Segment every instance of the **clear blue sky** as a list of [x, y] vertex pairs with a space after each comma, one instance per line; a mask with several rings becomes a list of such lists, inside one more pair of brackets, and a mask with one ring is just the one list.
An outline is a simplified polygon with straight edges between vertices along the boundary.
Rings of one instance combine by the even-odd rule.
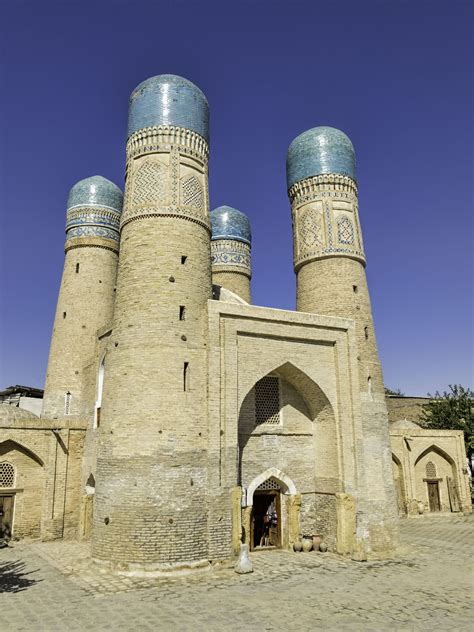
[[0, 116], [1, 290], [1, 349], [0, 388], [18, 383], [42, 388], [62, 267], [66, 200], [69, 188], [78, 180], [98, 173], [123, 186], [128, 96], [135, 86], [150, 75], [176, 73], [194, 81], [207, 95], [211, 110], [210, 207], [228, 204], [248, 213], [253, 227], [253, 297], [256, 304], [293, 309], [295, 301], [290, 212], [286, 191], [284, 156], [293, 137], [312, 126], [329, 125], [344, 130], [355, 144], [360, 195], [360, 209], [377, 337], [387, 386], [420, 396], [456, 382], [472, 386], [472, 241], [472, 2], [447, 1], [298, 1], [112, 0], [106, 1], [0, 0], [1, 78]]

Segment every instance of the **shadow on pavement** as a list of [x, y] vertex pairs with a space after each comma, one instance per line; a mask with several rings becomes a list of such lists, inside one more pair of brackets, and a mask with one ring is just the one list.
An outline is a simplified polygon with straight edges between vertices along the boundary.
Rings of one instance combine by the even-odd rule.
[[0, 594], [5, 592], [18, 593], [26, 589], [43, 580], [32, 579], [29, 576], [37, 571], [38, 569], [34, 571], [25, 572], [25, 563], [20, 561], [4, 562], [0, 561]]

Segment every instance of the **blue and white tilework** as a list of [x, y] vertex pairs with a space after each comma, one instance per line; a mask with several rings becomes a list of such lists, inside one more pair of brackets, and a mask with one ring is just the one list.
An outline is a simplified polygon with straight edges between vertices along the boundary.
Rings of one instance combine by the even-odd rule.
[[69, 193], [66, 226], [66, 239], [89, 236], [98, 237], [119, 241], [120, 219], [123, 201], [123, 195], [120, 189], [112, 182], [100, 176], [94, 176], [80, 181], [74, 185]]
[[241, 241], [220, 239], [211, 241], [211, 264], [214, 271], [218, 267], [222, 270], [230, 267], [243, 268], [246, 273], [250, 276], [251, 266], [251, 257], [249, 244]]
[[341, 131], [331, 127], [321, 126], [306, 131], [293, 140], [288, 150], [286, 167], [288, 188], [303, 179], [325, 174], [340, 174], [348, 176], [354, 180], [356, 179], [355, 158], [354, 148], [349, 138]]
[[145, 80], [136, 87], [129, 98], [128, 137], [140, 129], [156, 126], [176, 126], [194, 131], [209, 142], [209, 108], [207, 100], [204, 94], [198, 87], [188, 80], [182, 77], [174, 75], [158, 75]]
[[214, 241], [222, 239], [227, 240], [237, 240], [251, 245], [251, 228], [249, 220], [245, 214], [238, 210], [229, 206], [224, 205], [213, 210], [210, 214], [211, 219], [212, 235], [211, 239]]

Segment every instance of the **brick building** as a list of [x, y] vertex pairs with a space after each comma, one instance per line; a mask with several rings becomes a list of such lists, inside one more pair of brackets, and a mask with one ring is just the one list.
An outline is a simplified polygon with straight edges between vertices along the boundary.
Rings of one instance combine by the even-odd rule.
[[[48, 537], [91, 537], [93, 559], [124, 572], [148, 572], [198, 567], [234, 556], [242, 540], [251, 546], [290, 547], [303, 536], [322, 536], [332, 550], [360, 557], [391, 554], [397, 544], [398, 522], [386, 404], [365, 273], [365, 257], [359, 220], [354, 148], [348, 137], [337, 129], [319, 126], [299, 135], [290, 146], [287, 158], [287, 182], [293, 222], [294, 264], [297, 282], [297, 310], [289, 311], [251, 305], [251, 231], [247, 216], [229, 206], [208, 211], [209, 110], [205, 95], [192, 83], [175, 75], [161, 75], [142, 82], [130, 97], [124, 197], [118, 187], [98, 175], [79, 181], [70, 191], [67, 208], [65, 261], [52, 337], [41, 418], [6, 415], [1, 428], [2, 463], [11, 465], [22, 487], [11, 486], [9, 508], [14, 533]], [[19, 508], [28, 506], [27, 491], [34, 482], [43, 509], [28, 522]]]

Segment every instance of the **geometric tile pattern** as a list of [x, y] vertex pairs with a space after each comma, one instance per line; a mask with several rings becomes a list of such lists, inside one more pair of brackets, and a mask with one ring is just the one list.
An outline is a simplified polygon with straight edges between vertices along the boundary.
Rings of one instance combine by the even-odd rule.
[[192, 175], [181, 180], [181, 196], [182, 204], [186, 206], [190, 206], [198, 210], [202, 211], [204, 206], [204, 195], [202, 185], [196, 176]]
[[120, 212], [111, 208], [88, 206], [76, 206], [67, 210], [66, 231], [66, 238], [90, 236], [111, 239], [115, 241], [119, 241]]
[[251, 263], [250, 246], [246, 243], [240, 241], [219, 239], [220, 240], [211, 241], [211, 266], [234, 266], [243, 268], [250, 273], [251, 271]]
[[338, 239], [339, 243], [354, 245], [354, 232], [353, 225], [350, 219], [346, 217], [340, 217], [337, 221], [337, 229]]
[[435, 478], [437, 477], [437, 473], [436, 466], [433, 462], [429, 461], [426, 465], [426, 477], [429, 478]]
[[323, 235], [322, 216], [321, 212], [316, 211], [311, 208], [307, 208], [301, 214], [299, 220], [299, 229], [301, 240], [303, 245], [310, 248], [315, 246], [319, 246], [323, 244]]
[[134, 176], [133, 197], [133, 204], [138, 205], [165, 205], [168, 192], [168, 170], [166, 166], [154, 160], [146, 160], [137, 170]]
[[105, 239], [111, 239], [115, 241], [119, 241], [119, 235], [118, 231], [113, 230], [99, 226], [83, 226], [70, 229], [67, 232], [67, 239], [75, 237], [99, 237]]

